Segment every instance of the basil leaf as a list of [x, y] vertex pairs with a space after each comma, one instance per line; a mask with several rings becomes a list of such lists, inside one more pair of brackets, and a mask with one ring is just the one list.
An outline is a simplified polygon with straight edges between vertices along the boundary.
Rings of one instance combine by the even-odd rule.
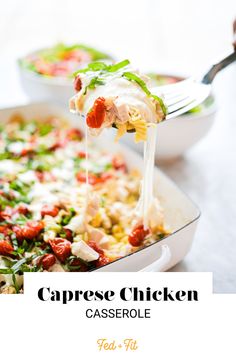
[[88, 64], [89, 65], [85, 68], [79, 70], [74, 73], [73, 74], [74, 77], [78, 75], [77, 74], [81, 73], [94, 72], [100, 71], [101, 73], [101, 75], [107, 73], [112, 73], [117, 71], [130, 64], [130, 61], [128, 60], [124, 60], [120, 62], [113, 65], [108, 65], [103, 62], [95, 62]]
[[99, 77], [95, 77], [92, 79], [91, 80], [89, 84], [85, 89], [86, 92], [87, 88], [92, 89], [94, 89], [96, 86], [103, 85], [105, 84], [103, 80], [98, 78]]
[[130, 64], [130, 62], [127, 58], [126, 60], [124, 60], [120, 62], [113, 65], [111, 65], [109, 66], [107, 71], [110, 72], [115, 72], [126, 66]]
[[87, 64], [89, 65], [85, 68], [78, 70], [72, 74], [74, 75], [72, 76], [76, 77], [78, 75], [76, 74], [82, 73], [91, 72], [89, 71], [93, 72], [105, 70], [108, 68], [108, 65], [104, 64], [106, 63], [100, 62], [92, 62], [94, 63]]
[[153, 98], [159, 102], [163, 112], [166, 116], [167, 113], [167, 110], [165, 105], [162, 99], [158, 96], [151, 93], [149, 89], [148, 89], [146, 84], [140, 77], [133, 73], [129, 72], [126, 72], [121, 75], [130, 81], [135, 81], [142, 89], [146, 94], [148, 97], [152, 97]]
[[12, 270], [9, 268], [0, 268], [0, 274], [12, 274]]

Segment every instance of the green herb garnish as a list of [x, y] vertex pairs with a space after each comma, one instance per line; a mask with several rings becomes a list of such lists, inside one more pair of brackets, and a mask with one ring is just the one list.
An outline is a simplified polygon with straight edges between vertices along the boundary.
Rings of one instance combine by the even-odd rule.
[[167, 113], [167, 110], [165, 105], [163, 101], [159, 96], [152, 94], [150, 90], [148, 89], [146, 84], [140, 77], [133, 73], [129, 72], [124, 72], [122, 76], [129, 80], [130, 81], [135, 81], [142, 89], [146, 94], [149, 97], [153, 98], [158, 101], [161, 107], [163, 112], [166, 116]]

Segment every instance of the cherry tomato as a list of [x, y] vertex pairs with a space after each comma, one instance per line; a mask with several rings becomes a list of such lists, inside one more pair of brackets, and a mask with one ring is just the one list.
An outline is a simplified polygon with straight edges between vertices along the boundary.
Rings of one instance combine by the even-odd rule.
[[27, 240], [31, 240], [38, 236], [40, 232], [44, 227], [44, 226], [43, 222], [39, 221], [28, 221], [25, 225], [21, 227], [17, 225], [13, 226], [13, 232], [15, 232], [16, 236], [17, 239], [21, 241], [25, 239]]
[[56, 261], [56, 257], [52, 254], [45, 254], [41, 259], [39, 263], [42, 264], [43, 269], [47, 270], [52, 266], [54, 265]]
[[82, 133], [79, 129], [75, 128], [72, 128], [68, 130], [66, 134], [66, 136], [68, 140], [74, 140], [79, 141], [83, 138], [83, 134]]
[[65, 236], [67, 240], [69, 240], [71, 243], [73, 240], [73, 233], [70, 229], [64, 228], [63, 229], [64, 233], [65, 231], [66, 236]]
[[7, 225], [0, 225], [0, 233], [6, 235], [7, 235], [10, 229], [10, 225], [9, 224]]
[[29, 210], [27, 206], [23, 204], [19, 205], [17, 209], [18, 213], [25, 215], [30, 212], [29, 211]]
[[14, 250], [11, 244], [4, 240], [0, 240], [0, 255], [6, 256], [11, 255], [11, 254]]
[[44, 217], [46, 215], [53, 216], [51, 217], [56, 217], [59, 212], [59, 209], [57, 207], [48, 205], [44, 205], [42, 208], [41, 212], [41, 216]]
[[90, 240], [89, 242], [88, 240], [88, 245], [95, 251], [101, 255], [104, 255], [104, 253], [103, 249], [100, 248], [95, 241]]
[[[88, 177], [88, 183], [92, 185], [94, 185], [98, 183], [101, 183], [101, 179], [95, 175], [90, 173]], [[82, 183], [86, 183], [86, 176], [85, 172], [78, 172], [76, 176], [77, 180]]]
[[77, 269], [73, 269], [75, 270], [71, 269], [70, 271], [74, 272], [78, 271], [79, 272], [84, 272], [88, 271], [88, 266], [79, 259], [75, 259], [71, 261], [70, 264], [70, 265], [74, 267], [78, 267], [79, 265], [79, 268]]
[[117, 170], [120, 170], [124, 172], [127, 172], [127, 167], [122, 157], [115, 156], [114, 158], [113, 156], [112, 162], [113, 168]]
[[105, 103], [105, 99], [102, 97], [100, 97], [96, 99], [93, 106], [91, 110], [87, 115], [86, 120], [87, 125], [91, 128], [100, 128], [103, 122], [104, 122], [106, 111]]
[[56, 179], [55, 177], [51, 172], [47, 171], [35, 171], [35, 173], [39, 181], [42, 183], [46, 181], [55, 181]]
[[51, 76], [52, 74], [52, 65], [46, 62], [42, 59], [37, 59], [34, 64], [35, 64], [36, 70], [39, 73], [45, 75]]
[[33, 148], [31, 147], [27, 148], [22, 149], [21, 153], [20, 151], [20, 156], [24, 157], [25, 156], [32, 155], [34, 152]]
[[84, 151], [80, 151], [79, 153], [78, 151], [78, 157], [82, 159], [86, 158], [86, 153]]
[[110, 259], [104, 255], [100, 255], [99, 259], [95, 262], [96, 267], [100, 267], [105, 265], [109, 263], [110, 263]]
[[103, 172], [100, 177], [102, 183], [103, 182], [104, 182], [113, 177], [113, 175], [109, 172]]
[[143, 225], [139, 225], [141, 226], [136, 227], [131, 233], [128, 238], [129, 242], [133, 247], [137, 247], [141, 246], [145, 238], [149, 233], [150, 232], [147, 228], [147, 230], [144, 230], [144, 226]]
[[5, 211], [0, 211], [0, 220], [7, 220], [11, 219], [12, 216], [14, 212], [13, 208], [12, 208], [8, 206], [3, 210]]
[[82, 87], [82, 83], [80, 78], [79, 75], [75, 78], [74, 83], [74, 88], [76, 92], [79, 92], [80, 91]]
[[50, 240], [49, 243], [53, 251], [56, 256], [61, 262], [65, 262], [66, 258], [70, 256], [71, 252], [71, 242], [68, 241], [68, 240], [61, 238], [55, 238], [54, 240]]

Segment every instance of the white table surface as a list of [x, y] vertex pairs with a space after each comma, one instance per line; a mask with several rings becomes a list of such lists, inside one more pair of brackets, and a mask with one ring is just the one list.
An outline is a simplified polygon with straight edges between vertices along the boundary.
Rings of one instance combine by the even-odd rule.
[[[210, 0], [199, 0], [198, 6], [194, 0], [180, 0], [176, 2], [169, 0], [121, 0], [110, 17], [110, 0], [91, 1], [84, 2], [76, 0], [42, 0], [35, 8], [35, 3], [29, 0], [11, 0], [2, 4], [0, 15], [0, 46], [1, 50], [0, 63], [1, 70], [0, 85], [0, 107], [12, 106], [27, 102], [27, 98], [22, 91], [18, 79], [15, 63], [15, 58], [25, 52], [60, 40], [74, 41], [81, 40], [87, 43], [97, 44], [105, 50], [120, 54], [120, 58], [129, 57], [138, 66], [187, 73], [195, 73], [213, 60], [222, 57], [231, 50], [232, 20], [235, 15], [235, 0], [220, 1]], [[176, 271], [209, 271], [214, 273], [214, 291], [220, 293], [236, 293], [236, 285], [236, 161], [236, 64], [225, 70], [215, 81], [214, 87], [219, 109], [214, 126], [208, 135], [183, 157], [160, 166], [200, 207], [202, 214], [192, 249], [185, 260], [171, 270]], [[89, 28], [87, 26], [87, 18], [77, 15], [82, 12], [81, 5], [85, 13], [91, 8]], [[107, 20], [100, 22], [100, 17]]]

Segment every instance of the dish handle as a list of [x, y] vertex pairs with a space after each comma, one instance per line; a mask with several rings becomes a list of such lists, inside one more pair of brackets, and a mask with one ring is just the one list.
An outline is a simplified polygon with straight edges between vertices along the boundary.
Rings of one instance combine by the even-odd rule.
[[163, 271], [169, 262], [171, 258], [171, 253], [170, 248], [166, 245], [162, 245], [161, 248], [161, 255], [159, 259], [154, 262], [150, 265], [142, 269], [141, 272], [159, 272]]

